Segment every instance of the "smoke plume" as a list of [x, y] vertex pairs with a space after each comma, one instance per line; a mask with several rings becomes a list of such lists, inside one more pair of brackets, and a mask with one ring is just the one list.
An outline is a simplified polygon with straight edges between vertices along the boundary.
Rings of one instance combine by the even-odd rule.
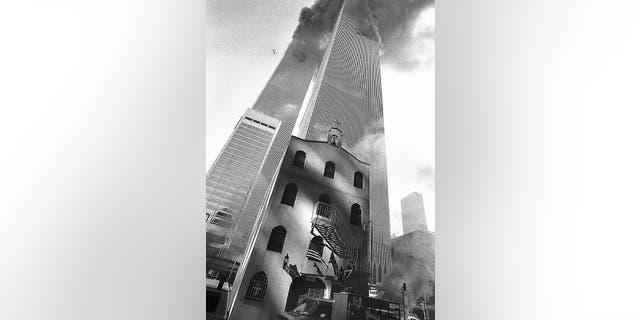
[[416, 22], [423, 12], [434, 5], [434, 0], [368, 0], [369, 6], [377, 20], [377, 23], [383, 45], [382, 62], [403, 69], [408, 69], [416, 67], [422, 62], [427, 61], [431, 58], [433, 53], [425, 52], [427, 48], [423, 48], [424, 41], [433, 41], [434, 35], [434, 31], [433, 24], [416, 30]]
[[345, 7], [345, 12], [349, 13], [351, 17], [355, 18], [358, 23], [358, 28], [357, 33], [362, 36], [374, 41], [380, 42], [380, 36], [378, 28], [375, 17], [372, 11], [368, 0], [346, 0]]
[[309, 57], [320, 59], [328, 42], [333, 27], [340, 9], [344, 0], [318, 0], [310, 7], [306, 7], [301, 10], [299, 17], [299, 23], [293, 35], [293, 40], [291, 46], [293, 56], [299, 61], [303, 62]]
[[383, 280], [382, 288], [385, 292], [384, 297], [393, 301], [402, 301], [402, 284], [406, 283], [407, 290], [405, 294], [405, 301], [408, 308], [418, 305], [418, 301], [425, 297], [429, 304], [432, 304], [435, 299], [435, 265], [434, 236], [428, 234], [420, 231], [416, 231], [410, 235], [405, 235], [402, 237], [412, 237], [411, 241], [404, 240], [400, 245], [394, 245], [393, 259], [393, 263], [392, 267]]
[[434, 4], [434, 0], [318, 0], [310, 7], [303, 8], [300, 13], [298, 26], [293, 35], [292, 53], [298, 61], [303, 62], [310, 57], [320, 60], [328, 42], [334, 25], [341, 7], [345, 3], [345, 11], [358, 21], [358, 34], [374, 41], [383, 43], [382, 62], [403, 69], [413, 68], [432, 57], [432, 53], [426, 52], [425, 41], [432, 41], [434, 36], [433, 24], [425, 27], [416, 29], [416, 22], [423, 12]]

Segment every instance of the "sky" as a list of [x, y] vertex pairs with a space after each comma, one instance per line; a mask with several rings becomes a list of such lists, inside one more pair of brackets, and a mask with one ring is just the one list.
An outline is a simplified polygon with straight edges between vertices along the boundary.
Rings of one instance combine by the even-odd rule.
[[[211, 166], [243, 112], [252, 106], [281, 59], [297, 25], [299, 12], [303, 7], [312, 5], [314, 0], [207, 0], [206, 139], [206, 170]], [[415, 190], [423, 195], [429, 230], [435, 231], [435, 79], [434, 60], [435, 10], [432, 5], [425, 8], [415, 13], [415, 18], [402, 35], [402, 47], [393, 39], [383, 40], [383, 53], [381, 65], [382, 88], [388, 168], [391, 234], [402, 235], [400, 200]], [[415, 2], [407, 0], [392, 0], [396, 1]]]

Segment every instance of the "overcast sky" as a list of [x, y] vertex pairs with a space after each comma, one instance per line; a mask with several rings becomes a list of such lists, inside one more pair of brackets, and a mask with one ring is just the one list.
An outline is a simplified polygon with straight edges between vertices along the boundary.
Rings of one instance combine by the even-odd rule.
[[[207, 98], [207, 149], [206, 170], [210, 167], [231, 133], [234, 126], [244, 111], [252, 106], [282, 57], [297, 25], [298, 14], [303, 7], [312, 5], [313, 0], [207, 0]], [[427, 213], [427, 222], [430, 230], [435, 230], [434, 198], [435, 138], [434, 73], [434, 34], [435, 12], [432, 6], [420, 12], [410, 31], [410, 44], [403, 49], [411, 59], [420, 62], [409, 67], [382, 62], [381, 69], [387, 151], [391, 218], [391, 234], [402, 235], [400, 199], [414, 191], [422, 193]]]

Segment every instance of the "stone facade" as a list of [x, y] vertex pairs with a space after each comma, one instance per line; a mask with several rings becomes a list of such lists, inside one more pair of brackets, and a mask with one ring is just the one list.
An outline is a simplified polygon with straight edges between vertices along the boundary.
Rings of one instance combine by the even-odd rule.
[[[293, 137], [286, 153], [269, 202], [266, 217], [260, 229], [257, 240], [248, 262], [248, 267], [231, 314], [231, 319], [270, 319], [296, 305], [300, 295], [314, 294], [324, 298], [331, 298], [334, 293], [347, 289], [367, 296], [370, 276], [369, 242], [370, 238], [367, 228], [369, 217], [369, 165], [359, 160], [339, 146], [325, 141], [308, 141]], [[339, 256], [327, 237], [312, 222], [317, 218], [318, 203], [321, 197], [328, 202], [338, 216], [335, 221], [342, 222], [338, 228], [350, 234], [349, 238], [353, 241], [349, 254]], [[252, 276], [264, 271], [269, 282], [262, 302], [246, 298]], [[324, 246], [322, 256], [324, 263], [307, 257], [310, 243], [315, 236], [322, 236]], [[284, 227], [286, 235], [280, 252], [268, 249], [272, 231], [277, 227]], [[289, 184], [295, 184], [297, 192], [293, 206], [282, 203], [283, 196]], [[334, 178], [325, 176], [325, 167], [328, 160], [335, 164]], [[305, 152], [304, 167], [294, 165], [294, 159], [299, 151]], [[351, 216], [351, 207], [359, 204], [361, 214], [356, 224]], [[362, 174], [362, 188], [354, 187], [354, 177], [357, 171]], [[339, 269], [353, 270], [347, 278]], [[335, 259], [335, 265], [330, 262], [332, 253]]]

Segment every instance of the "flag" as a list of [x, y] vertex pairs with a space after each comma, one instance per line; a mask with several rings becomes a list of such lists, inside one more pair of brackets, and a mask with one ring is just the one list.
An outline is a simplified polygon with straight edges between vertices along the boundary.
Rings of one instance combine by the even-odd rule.
[[323, 263], [325, 266], [329, 266], [327, 264], [322, 258], [318, 251], [314, 250], [313, 248], [309, 248], [306, 256], [311, 260]]

